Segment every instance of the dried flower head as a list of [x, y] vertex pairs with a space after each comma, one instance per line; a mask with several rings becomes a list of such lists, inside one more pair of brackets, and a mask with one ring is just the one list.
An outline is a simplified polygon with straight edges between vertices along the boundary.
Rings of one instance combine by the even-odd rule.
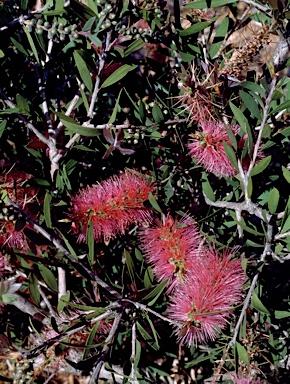
[[[226, 155], [223, 143], [231, 144], [227, 130], [222, 122], [210, 121], [203, 121], [201, 124], [202, 131], [195, 133], [191, 142], [188, 146], [189, 150], [189, 154], [201, 164], [210, 172], [214, 173], [218, 177], [233, 177], [238, 173]], [[239, 127], [237, 126], [232, 126], [231, 128], [234, 134], [238, 133]]]
[[92, 222], [93, 232], [95, 240], [99, 241], [103, 239], [106, 241], [114, 237], [118, 234], [122, 234], [132, 223], [139, 224], [151, 220], [152, 215], [150, 210], [145, 208], [143, 203], [148, 199], [150, 193], [154, 192], [155, 188], [152, 184], [148, 183], [142, 175], [125, 171], [125, 173], [119, 176], [112, 177], [98, 184], [80, 191], [76, 196], [72, 197], [72, 205], [71, 216], [75, 223], [75, 228], [79, 235], [78, 239], [80, 242], [85, 241], [87, 231], [90, 221]]
[[183, 86], [183, 94], [174, 98], [177, 99], [176, 107], [182, 109], [182, 112], [188, 112], [188, 119], [190, 123], [195, 123], [199, 124], [205, 120], [214, 120], [214, 107], [211, 98], [210, 93], [205, 86], [197, 86], [193, 88], [189, 86]]
[[218, 73], [240, 79], [243, 77], [243, 73], [249, 69], [249, 64], [254, 62], [255, 58], [264, 47], [269, 45], [271, 41], [270, 34], [270, 29], [268, 25], [263, 25], [259, 30], [252, 34], [252, 38], [245, 42], [242, 47], [233, 51], [233, 55], [230, 59], [225, 61], [224, 67]]
[[157, 221], [155, 227], [142, 230], [140, 234], [141, 249], [144, 253], [146, 260], [153, 265], [153, 273], [159, 281], [168, 279], [169, 290], [171, 290], [179, 283], [184, 281], [186, 275], [190, 269], [190, 266], [201, 253], [201, 247], [202, 241], [195, 220], [190, 217], [186, 217], [179, 222], [168, 215], [163, 221]]
[[189, 345], [206, 342], [215, 339], [219, 330], [225, 328], [227, 323], [227, 319], [232, 310], [232, 305], [241, 299], [242, 291], [242, 286], [245, 280], [241, 265], [239, 260], [232, 260], [235, 250], [231, 252], [226, 249], [220, 256], [214, 249], [209, 248], [203, 258], [199, 258], [198, 261], [191, 266], [191, 275], [187, 277], [186, 283], [178, 286], [174, 292], [172, 297], [172, 301], [168, 309], [168, 315], [171, 319], [176, 320], [181, 323], [176, 325], [176, 332], [179, 340], [183, 343]]

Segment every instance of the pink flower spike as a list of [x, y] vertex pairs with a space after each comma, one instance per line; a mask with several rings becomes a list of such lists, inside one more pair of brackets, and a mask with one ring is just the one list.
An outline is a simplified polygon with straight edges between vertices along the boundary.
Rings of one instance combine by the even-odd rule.
[[227, 319], [232, 310], [232, 304], [240, 301], [242, 294], [242, 286], [245, 280], [241, 265], [239, 260], [232, 260], [235, 250], [231, 251], [225, 250], [220, 256], [214, 249], [209, 248], [204, 258], [201, 258], [199, 263], [195, 263], [191, 266], [190, 275], [187, 275], [187, 281], [183, 284], [178, 286], [174, 292], [172, 297], [172, 301], [168, 309], [168, 317], [181, 323], [176, 325], [176, 331], [179, 341], [188, 345], [203, 343], [215, 339], [219, 330], [225, 328], [227, 324]]
[[[223, 142], [231, 145], [229, 137], [225, 126], [222, 122], [210, 121], [203, 121], [201, 124], [202, 131], [194, 134], [191, 142], [188, 146], [190, 155], [200, 164], [204, 166], [206, 170], [214, 174], [218, 177], [232, 177], [236, 175], [237, 171], [228, 158], [225, 152]], [[237, 126], [230, 127], [235, 135], [238, 130]]]
[[140, 234], [141, 249], [143, 252], [147, 261], [153, 266], [153, 273], [159, 281], [168, 279], [169, 291], [173, 289], [175, 285], [184, 281], [185, 276], [190, 269], [191, 264], [201, 255], [201, 238], [195, 221], [190, 217], [185, 218], [179, 222], [168, 215], [163, 221], [157, 221], [155, 227], [142, 230]]
[[93, 230], [94, 238], [97, 242], [103, 239], [107, 241], [111, 238], [113, 238], [118, 234], [123, 234], [128, 227], [132, 224], [140, 224], [152, 221], [152, 215], [150, 211], [144, 207], [144, 201], [148, 200], [149, 194], [154, 192], [155, 188], [152, 184], [148, 183], [142, 175], [126, 171], [120, 176], [112, 177], [98, 184], [80, 191], [78, 195], [72, 197], [72, 208], [70, 216], [74, 219], [75, 230], [80, 233], [78, 239], [80, 242], [85, 241], [87, 229], [91, 219]]

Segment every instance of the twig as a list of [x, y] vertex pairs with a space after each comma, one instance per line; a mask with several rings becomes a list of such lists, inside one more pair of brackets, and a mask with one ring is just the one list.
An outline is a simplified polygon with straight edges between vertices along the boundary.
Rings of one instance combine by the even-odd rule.
[[57, 342], [60, 342], [67, 337], [80, 331], [86, 327], [95, 323], [107, 317], [111, 314], [111, 310], [109, 310], [104, 313], [98, 316], [91, 321], [89, 322], [87, 321], [79, 326], [62, 333], [50, 339], [43, 342], [42, 344], [35, 347], [28, 351], [23, 352], [21, 355], [20, 359], [23, 360], [29, 360], [39, 355], [43, 350]]
[[271, 14], [271, 9], [269, 7], [265, 6], [263, 6], [263, 5], [252, 0], [242, 0], [243, 2], [252, 6], [264, 13], [269, 14], [267, 15]]
[[116, 314], [112, 327], [105, 341], [105, 344], [102, 350], [101, 355], [97, 362], [96, 366], [94, 368], [90, 379], [89, 384], [93, 384], [97, 383], [101, 369], [103, 365], [106, 360], [110, 347], [110, 346], [113, 341], [113, 339], [117, 330], [122, 317], [122, 312]]
[[165, 321], [170, 323], [171, 324], [176, 325], [178, 321], [172, 320], [158, 313], [151, 309], [147, 306], [138, 302], [133, 301], [129, 299], [123, 299], [120, 301], [124, 302], [128, 302], [134, 305], [137, 309], [141, 309], [141, 310], [149, 312], [153, 314], [157, 317]]
[[57, 314], [56, 313], [52, 307], [49, 301], [46, 296], [42, 290], [40, 286], [40, 284], [38, 284], [38, 288], [37, 286], [39, 292], [47, 307], [50, 313], [50, 316], [56, 318], [57, 318]]
[[21, 214], [24, 219], [30, 223], [36, 232], [40, 234], [47, 239], [61, 252], [63, 252], [64, 256], [75, 266], [78, 266], [86, 272], [86, 273], [92, 280], [97, 282], [101, 287], [105, 289], [114, 296], [119, 299], [121, 298], [121, 294], [115, 290], [101, 279], [92, 271], [90, 270], [84, 265], [79, 261], [76, 260], [73, 255], [69, 252], [63, 247], [58, 239], [52, 235], [51, 235], [43, 228], [32, 218], [31, 218], [29, 214], [24, 211], [15, 203], [9, 198], [7, 198], [7, 203], [12, 206]]
[[135, 365], [134, 365], [136, 357], [136, 323], [134, 318], [136, 314], [134, 312], [133, 317], [132, 333], [131, 352], [131, 370], [130, 377], [132, 377], [132, 379], [131, 383], [133, 384], [138, 383], [137, 380], [135, 369]]
[[287, 231], [287, 232], [280, 234], [275, 235], [274, 240], [278, 240], [284, 238], [288, 236], [290, 236], [290, 231]]
[[95, 85], [88, 113], [88, 118], [92, 119], [94, 115], [94, 110], [95, 104], [100, 88], [100, 82], [105, 63], [105, 60], [107, 53], [111, 47], [111, 43], [112, 31], [108, 31], [106, 35], [104, 47], [103, 51], [100, 56], [99, 62], [98, 73], [96, 78]]

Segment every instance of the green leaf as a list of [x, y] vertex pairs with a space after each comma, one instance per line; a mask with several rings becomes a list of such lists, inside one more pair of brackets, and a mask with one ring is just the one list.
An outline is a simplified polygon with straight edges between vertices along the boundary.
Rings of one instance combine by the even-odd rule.
[[119, 106], [119, 102], [121, 94], [123, 89], [121, 89], [118, 95], [113, 111], [111, 116], [108, 122], [108, 124], [113, 124], [115, 122]]
[[19, 109], [20, 113], [25, 114], [29, 114], [30, 112], [29, 106], [25, 98], [23, 98], [20, 94], [16, 94], [16, 102], [17, 106]]
[[228, 31], [229, 23], [229, 17], [225, 17], [221, 22], [216, 31], [215, 35], [214, 40], [210, 48], [210, 49], [209, 53], [211, 58], [214, 58], [217, 53], [224, 42], [224, 39]]
[[38, 64], [40, 63], [37, 51], [34, 43], [30, 33], [25, 25], [23, 25], [23, 28], [26, 35], [28, 39], [28, 41], [29, 43], [33, 53], [36, 59]]
[[146, 120], [146, 109], [143, 101], [141, 99], [139, 102], [139, 112], [140, 120], [142, 124], [145, 124]]
[[59, 314], [67, 305], [70, 299], [70, 291], [69, 292], [68, 290], [66, 294], [61, 296], [58, 303], [57, 310]]
[[79, 72], [81, 78], [83, 82], [89, 91], [92, 92], [93, 88], [93, 85], [91, 75], [86, 63], [79, 53], [76, 51], [74, 51], [73, 54], [75, 62]]
[[152, 114], [153, 118], [156, 123], [162, 123], [160, 122], [164, 121], [164, 116], [162, 111], [160, 107], [155, 103], [154, 104], [154, 105], [152, 109]]
[[246, 81], [241, 83], [240, 82], [240, 86], [249, 90], [255, 93], [257, 93], [264, 98], [266, 97], [265, 89], [260, 86], [261, 85], [251, 82]]
[[0, 49], [0, 58], [6, 57], [5, 56], [4, 52]]
[[282, 165], [282, 169], [283, 175], [287, 182], [290, 184], [290, 171], [288, 169], [283, 166]]
[[134, 41], [125, 49], [124, 53], [124, 57], [128, 56], [129, 55], [137, 50], [141, 49], [144, 46], [145, 42], [140, 38]]
[[51, 216], [50, 209], [50, 205], [52, 198], [51, 194], [48, 192], [47, 191], [44, 200], [44, 205], [43, 209], [44, 213], [44, 217], [46, 225], [48, 228], [52, 228]]
[[290, 216], [288, 216], [281, 230], [281, 233], [284, 233], [290, 230]]
[[145, 301], [149, 300], [153, 298], [154, 302], [157, 300], [156, 297], [158, 298], [161, 294], [165, 288], [167, 284], [168, 280], [166, 279], [157, 285], [150, 293], [145, 296], [142, 300], [146, 300]]
[[[85, 346], [93, 345], [95, 337], [98, 329], [100, 325], [100, 321], [98, 321], [92, 328], [91, 332], [89, 334], [85, 343]], [[87, 349], [85, 349], [83, 355], [82, 359], [85, 360], [89, 352], [89, 348]]]
[[216, 17], [212, 19], [214, 20], [209, 21], [199, 22], [190, 26], [189, 28], [179, 31], [178, 31], [180, 36], [187, 36], [198, 33], [199, 32], [203, 30], [213, 23], [216, 19]]
[[128, 270], [132, 283], [135, 283], [135, 272], [134, 263], [131, 256], [127, 250], [125, 248], [123, 254], [125, 258], [126, 263]]
[[151, 205], [154, 209], [160, 213], [162, 213], [162, 211], [157, 202], [153, 194], [150, 191], [150, 195], [149, 193], [148, 199]]
[[279, 202], [280, 195], [278, 190], [274, 187], [269, 194], [268, 199], [268, 208], [270, 213], [273, 214], [275, 213]]
[[144, 285], [145, 289], [149, 289], [152, 285], [154, 280], [154, 277], [152, 272], [152, 268], [150, 266], [145, 270], [144, 277]]
[[203, 172], [202, 177], [202, 188], [203, 192], [208, 199], [214, 202], [216, 201], [214, 193], [212, 188], [208, 180], [207, 176], [205, 172]]
[[12, 114], [21, 112], [19, 110], [19, 108], [15, 108], [17, 107], [13, 108], [8, 108], [0, 110], [0, 115], [5, 114]]
[[257, 310], [262, 313], [269, 314], [271, 314], [270, 313], [260, 300], [255, 292], [254, 291], [251, 299], [251, 303], [253, 307]]
[[155, 341], [149, 333], [145, 330], [141, 324], [137, 321], [136, 324], [138, 330], [143, 338], [154, 350], [158, 350], [159, 348]]
[[86, 236], [86, 240], [88, 247], [88, 260], [90, 265], [92, 266], [94, 261], [94, 241], [93, 224], [91, 218], [89, 221], [89, 224], [87, 228]]
[[238, 342], [236, 342], [236, 346], [238, 355], [241, 360], [247, 365], [249, 365], [249, 357], [247, 351], [244, 346], [243, 346]]
[[71, 246], [69, 242], [63, 234], [58, 230], [59, 233], [64, 241], [67, 248], [70, 253], [77, 262], [78, 260], [78, 259], [77, 255], [74, 250], [72, 246]]
[[256, 175], [260, 173], [265, 170], [268, 166], [270, 162], [272, 157], [270, 156], [268, 156], [264, 158], [255, 165], [251, 172], [251, 177]]
[[7, 124], [7, 120], [3, 120], [0, 124], [0, 139], [5, 129]]
[[234, 3], [237, 1], [235, 0], [196, 0], [198, 1], [188, 3], [183, 7], [193, 9], [198, 9], [213, 8], [222, 6], [227, 4]]
[[158, 338], [160, 338], [150, 318], [147, 312], [144, 313], [146, 314], [144, 314], [150, 326], [151, 330], [152, 331], [155, 342], [157, 349], [159, 349], [159, 345]]
[[275, 108], [270, 112], [270, 115], [274, 115], [284, 110], [285, 109], [286, 109], [290, 108], [290, 100], [288, 100], [284, 102]]
[[288, 311], [284, 311], [276, 310], [274, 313], [276, 319], [281, 319], [285, 318], [290, 317], [290, 312]]
[[40, 293], [38, 287], [38, 281], [36, 277], [33, 273], [30, 273], [28, 276], [28, 288], [30, 296], [34, 302], [34, 303], [38, 305], [40, 302]]
[[75, 133], [79, 133], [81, 135], [85, 136], [92, 137], [100, 135], [100, 130], [95, 128], [84, 127], [75, 122], [76, 121], [69, 117], [64, 114], [58, 112], [54, 113], [59, 117], [61, 122], [66, 128]]
[[126, 64], [120, 67], [115, 71], [105, 80], [101, 86], [101, 88], [104, 88], [109, 86], [117, 82], [126, 76], [128, 72], [129, 72], [136, 69], [137, 67], [137, 65], [130, 65]]
[[24, 48], [22, 45], [23, 44], [21, 44], [12, 37], [10, 37], [10, 39], [12, 43], [16, 48], [18, 51], [22, 53], [26, 56], [30, 55], [29, 54]]
[[236, 155], [232, 147], [228, 143], [224, 141], [223, 144], [225, 152], [228, 158], [234, 167], [237, 171], [239, 170], [238, 165], [237, 158], [236, 160]]
[[240, 93], [240, 95], [246, 107], [250, 112], [253, 117], [255, 117], [259, 122], [261, 119], [261, 113], [258, 107], [255, 99], [248, 93], [241, 90]]
[[41, 274], [45, 282], [49, 288], [56, 292], [58, 292], [58, 286], [57, 281], [52, 271], [46, 267], [42, 264], [38, 263], [38, 267]]
[[141, 346], [140, 342], [139, 342], [136, 337], [135, 351], [134, 366], [135, 371], [137, 368], [140, 360], [141, 354]]
[[144, 260], [143, 256], [139, 249], [137, 248], [135, 248], [135, 256], [137, 260], [142, 261]]
[[253, 189], [253, 185], [251, 175], [248, 180], [247, 189], [249, 199], [252, 195]]
[[236, 107], [233, 103], [230, 102], [229, 104], [231, 109], [234, 116], [241, 128], [243, 128], [245, 132], [248, 132], [248, 121], [240, 109]]
[[17, 300], [17, 296], [14, 294], [7, 292], [9, 293], [5, 293], [1, 295], [0, 296], [0, 302], [2, 302], [4, 304], [10, 304]]

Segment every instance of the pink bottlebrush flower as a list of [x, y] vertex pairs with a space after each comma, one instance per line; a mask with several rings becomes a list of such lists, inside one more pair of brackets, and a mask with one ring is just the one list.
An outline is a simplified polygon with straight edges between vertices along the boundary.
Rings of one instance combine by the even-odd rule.
[[16, 231], [14, 222], [12, 220], [10, 221], [5, 221], [1, 223], [0, 224], [0, 245], [2, 246], [6, 246], [9, 248], [16, 248], [26, 252], [29, 247], [26, 237], [22, 231]]
[[93, 229], [94, 239], [99, 242], [103, 237], [106, 241], [114, 237], [118, 234], [122, 234], [132, 223], [139, 224], [145, 221], [151, 221], [151, 211], [145, 208], [143, 203], [147, 200], [150, 193], [154, 192], [155, 187], [149, 183], [140, 175], [126, 171], [125, 173], [119, 176], [112, 177], [98, 184], [80, 191], [78, 195], [72, 197], [72, 205], [71, 216], [74, 220], [76, 229], [79, 233], [78, 241], [85, 241], [87, 229], [91, 219]]
[[[213, 173], [218, 177], [232, 177], [236, 175], [237, 171], [228, 158], [225, 152], [223, 142], [231, 145], [228, 133], [223, 123], [214, 121], [203, 121], [201, 124], [202, 131], [194, 134], [191, 142], [188, 146], [190, 155], [206, 168], [209, 172]], [[239, 127], [235, 126], [230, 127], [235, 135], [238, 131]]]
[[201, 238], [196, 223], [193, 218], [187, 217], [179, 222], [168, 215], [163, 221], [157, 221], [155, 227], [145, 229], [140, 233], [141, 249], [144, 253], [146, 260], [153, 265], [153, 273], [159, 281], [168, 279], [169, 290], [172, 290], [178, 282], [183, 282], [185, 276], [191, 265], [200, 254], [201, 242]]
[[214, 340], [219, 330], [225, 328], [227, 323], [227, 319], [232, 310], [232, 305], [241, 299], [242, 291], [242, 286], [245, 280], [241, 265], [239, 260], [232, 260], [235, 250], [231, 251], [225, 250], [220, 256], [215, 249], [210, 248], [205, 252], [205, 256], [191, 266], [190, 272], [187, 276], [187, 281], [183, 284], [178, 286], [174, 292], [172, 297], [172, 301], [168, 309], [168, 314], [170, 318], [179, 322], [176, 326], [176, 332], [178, 336], [178, 340], [185, 344], [189, 345], [200, 343], [204, 343], [208, 340]]

